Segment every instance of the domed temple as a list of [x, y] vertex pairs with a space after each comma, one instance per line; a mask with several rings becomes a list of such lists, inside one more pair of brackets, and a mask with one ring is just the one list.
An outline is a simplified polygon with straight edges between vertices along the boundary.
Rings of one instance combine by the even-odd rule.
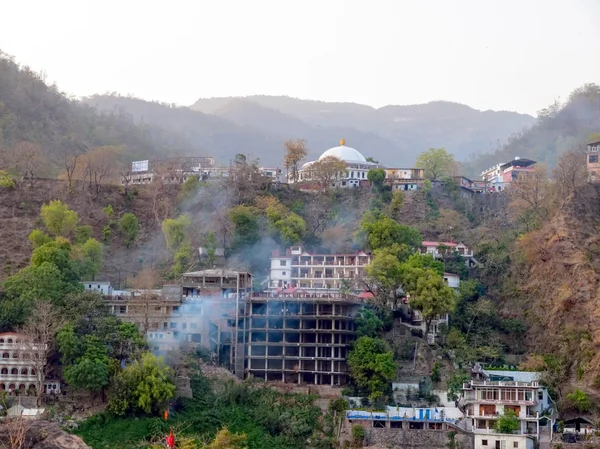
[[[367, 161], [363, 154], [357, 150], [346, 145], [344, 139], [342, 139], [339, 146], [331, 148], [326, 151], [319, 157], [317, 161], [311, 161], [304, 164], [299, 172], [299, 178], [298, 182], [307, 182], [312, 181], [311, 166], [317, 162], [332, 156], [346, 162], [347, 172], [344, 176], [340, 176], [336, 181], [332, 183], [332, 187], [358, 187], [362, 181], [367, 181], [367, 175], [369, 170], [375, 168], [385, 168], [377, 163]], [[290, 178], [288, 182], [293, 182]]]

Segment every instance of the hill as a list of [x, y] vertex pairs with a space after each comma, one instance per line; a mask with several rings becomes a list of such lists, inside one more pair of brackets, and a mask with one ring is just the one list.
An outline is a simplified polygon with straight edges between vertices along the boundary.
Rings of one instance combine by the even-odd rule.
[[[314, 143], [320, 142], [319, 135], [330, 130], [335, 130], [360, 150], [391, 165], [412, 165], [417, 154], [430, 147], [445, 147], [463, 160], [473, 153], [478, 154], [505, 140], [512, 134], [533, 124], [536, 119], [527, 115], [503, 111], [479, 111], [461, 104], [439, 101], [420, 105], [388, 106], [377, 109], [369, 106], [352, 103], [334, 103], [273, 96], [250, 96], [244, 97], [198, 99], [190, 108], [206, 113], [228, 118], [239, 124], [254, 126], [272, 134], [280, 134], [292, 118], [302, 122], [294, 122], [299, 130], [303, 130], [310, 147], [315, 147]], [[326, 146], [318, 146], [319, 151], [325, 150]]]
[[[0, 156], [9, 154], [11, 149], [22, 142], [29, 142], [41, 152], [39, 176], [55, 176], [62, 167], [62, 161], [65, 156], [83, 153], [96, 146], [111, 145], [124, 145], [127, 149], [126, 155], [130, 159], [156, 157], [161, 155], [180, 153], [194, 153], [199, 151], [195, 143], [156, 124], [143, 123], [135, 124], [130, 116], [120, 111], [109, 111], [100, 113], [90, 105], [76, 101], [68, 97], [55, 86], [49, 86], [41, 75], [34, 72], [26, 66], [21, 66], [10, 57], [0, 51], [0, 150]], [[0, 159], [0, 165], [10, 163]]]
[[572, 92], [567, 101], [563, 103], [557, 101], [539, 113], [538, 121], [531, 128], [511, 137], [503, 147], [493, 152], [484, 153], [472, 159], [468, 165], [471, 174], [477, 174], [495, 163], [513, 159], [516, 156], [528, 158], [543, 162], [552, 168], [561, 155], [578, 144], [586, 143], [590, 134], [597, 133], [600, 128], [600, 86], [593, 84], [586, 84]]

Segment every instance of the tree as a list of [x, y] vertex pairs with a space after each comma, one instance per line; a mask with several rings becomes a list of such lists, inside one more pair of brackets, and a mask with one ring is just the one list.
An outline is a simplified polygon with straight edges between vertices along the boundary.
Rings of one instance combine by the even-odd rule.
[[399, 219], [401, 214], [400, 214], [404, 204], [404, 198], [405, 200], [404, 192], [400, 190], [392, 191], [392, 198], [390, 203], [386, 210], [386, 214], [391, 218], [395, 220]]
[[[428, 334], [432, 320], [438, 316], [444, 315], [453, 311], [456, 303], [456, 294], [454, 290], [446, 284], [442, 276], [430, 269], [414, 268], [403, 275], [403, 286], [410, 295], [410, 306], [414, 309], [420, 311], [426, 323], [425, 335]], [[409, 285], [408, 289], [405, 285]]]
[[33, 248], [35, 249], [46, 244], [54, 240], [42, 231], [38, 229], [34, 229], [29, 235], [28, 238], [31, 243]]
[[233, 434], [225, 427], [220, 430], [215, 437], [215, 439], [205, 449], [247, 449], [247, 435], [243, 433], [239, 434]]
[[439, 215], [435, 221], [434, 226], [440, 240], [448, 241], [454, 239], [461, 241], [465, 235], [465, 231], [469, 226], [469, 221], [464, 215], [457, 212], [455, 210], [443, 208], [439, 210]]
[[145, 336], [150, 327], [149, 319], [153, 311], [154, 305], [157, 301], [157, 297], [151, 290], [155, 288], [159, 284], [160, 278], [158, 273], [154, 270], [150, 268], [145, 268], [129, 281], [129, 283], [133, 289], [133, 298], [131, 302], [136, 304], [130, 304], [130, 308], [135, 308], [132, 312], [141, 314], [142, 318], [142, 332]]
[[315, 180], [322, 188], [324, 190], [331, 186], [333, 182], [347, 173], [347, 167], [346, 162], [334, 156], [327, 156], [318, 160], [311, 164], [309, 168], [311, 179]]
[[588, 177], [588, 172], [586, 164], [586, 158], [585, 147], [582, 145], [578, 145], [560, 157], [554, 170], [554, 177], [559, 196], [563, 202], [569, 200], [574, 195], [587, 183]]
[[592, 404], [589, 398], [581, 389], [576, 389], [567, 395], [567, 399], [571, 402], [573, 407], [577, 410], [581, 412], [587, 412], [591, 410]]
[[520, 176], [517, 180], [513, 182], [509, 191], [509, 211], [516, 221], [521, 223], [525, 231], [537, 229], [542, 224], [548, 222], [555, 205], [555, 193], [554, 188], [547, 176], [544, 164], [538, 164], [532, 173]]
[[416, 248], [420, 246], [422, 241], [422, 236], [418, 231], [408, 226], [399, 224], [394, 220], [386, 216], [377, 213], [367, 212], [361, 222], [361, 231], [364, 233], [369, 249], [373, 250], [392, 246], [395, 243], [400, 244], [404, 244], [411, 248]]
[[81, 272], [81, 276], [89, 279], [94, 280], [96, 275], [102, 266], [103, 260], [104, 249], [103, 245], [94, 238], [90, 238], [76, 250], [80, 254]]
[[384, 250], [375, 250], [372, 261], [367, 267], [367, 275], [374, 283], [376, 287], [375, 290], [379, 299], [383, 306], [387, 306], [389, 300], [393, 299], [395, 304], [396, 291], [399, 287], [401, 283], [401, 264], [397, 257]]
[[506, 410], [504, 414], [499, 417], [495, 424], [495, 431], [499, 433], [506, 434], [511, 434], [515, 433], [519, 430], [520, 426], [520, 422], [517, 416], [514, 411], [510, 410]]
[[81, 285], [68, 283], [63, 280], [63, 273], [53, 264], [49, 262], [44, 262], [37, 266], [30, 265], [7, 279], [4, 284], [4, 289], [5, 297], [11, 299], [20, 299], [30, 302], [39, 299], [49, 301], [56, 305], [60, 304], [68, 293], [82, 289]]
[[130, 246], [135, 240], [137, 236], [139, 228], [139, 222], [137, 217], [132, 213], [125, 213], [121, 218], [119, 222], [119, 228], [124, 237], [126, 247], [129, 248]]
[[77, 166], [79, 159], [78, 155], [72, 155], [65, 154], [63, 157], [63, 166], [65, 170], [65, 174], [67, 179], [69, 192], [73, 187], [73, 182], [74, 176]]
[[368, 394], [370, 399], [374, 400], [384, 395], [389, 388], [389, 383], [394, 379], [396, 368], [393, 359], [393, 353], [387, 349], [385, 341], [380, 339], [363, 336], [356, 341], [348, 357], [348, 364], [352, 378], [355, 383], [362, 393]]
[[384, 323], [374, 311], [368, 308], [364, 308], [356, 317], [355, 320], [356, 336], [360, 338], [360, 337], [365, 336], [375, 338], [379, 335], [379, 332], [383, 329]]
[[81, 169], [76, 171], [80, 179], [88, 180], [88, 185], [94, 192], [94, 196], [98, 197], [102, 185], [106, 183], [114, 177], [118, 166], [118, 159], [124, 149], [114, 146], [101, 146], [92, 149], [80, 157], [81, 161], [79, 165]]
[[17, 168], [22, 175], [24, 179], [32, 180], [38, 172], [47, 162], [39, 145], [40, 144], [29, 142], [20, 142], [15, 146], [13, 151], [16, 156], [15, 164]]
[[162, 229], [168, 248], [172, 251], [177, 251], [182, 244], [188, 240], [188, 229], [191, 224], [191, 221], [187, 215], [182, 215], [175, 219], [165, 219], [162, 224]]
[[116, 376], [108, 406], [109, 411], [116, 415], [125, 415], [129, 413], [143, 413], [149, 415], [158, 415], [167, 403], [175, 394], [176, 389], [172, 379], [172, 371], [164, 362], [162, 358], [158, 358], [147, 351], [141, 358], [125, 368]]
[[62, 318], [60, 313], [56, 307], [49, 303], [37, 300], [33, 305], [29, 316], [23, 327], [17, 332], [26, 336], [22, 342], [25, 346], [36, 372], [37, 378], [37, 405], [40, 406], [43, 392], [43, 388], [49, 366], [48, 361], [48, 355], [52, 352], [54, 345], [56, 332], [62, 326]]
[[206, 237], [205, 246], [207, 253], [209, 266], [213, 266], [215, 262], [216, 253], [217, 247], [217, 240], [214, 232], [210, 231]]
[[291, 178], [294, 183], [298, 181], [299, 165], [301, 161], [307, 154], [306, 141], [303, 139], [299, 139], [295, 140], [287, 140], [284, 145], [285, 149], [283, 164], [288, 173], [288, 178], [291, 170]]
[[[109, 359], [107, 353], [107, 349], [103, 342], [95, 335], [88, 335], [74, 348], [70, 348], [73, 354], [70, 356], [74, 359], [74, 354], [83, 353], [78, 357], [69, 365], [64, 368], [64, 377], [68, 384], [77, 389], [84, 389], [89, 391], [94, 394], [102, 392], [108, 386], [110, 377]], [[65, 339], [60, 338], [59, 344], [62, 350], [64, 348]]]
[[265, 212], [272, 228], [283, 245], [287, 246], [301, 241], [306, 231], [306, 223], [302, 217], [295, 213], [290, 211], [279, 203], [267, 207]]
[[253, 245], [259, 241], [260, 237], [260, 233], [259, 218], [254, 208], [249, 206], [240, 205], [231, 209], [229, 213], [230, 219], [234, 226], [234, 237], [232, 247], [237, 248], [248, 247]]
[[63, 203], [59, 200], [54, 200], [47, 204], [42, 205], [40, 214], [45, 226], [52, 236], [58, 236], [69, 237], [75, 229], [79, 218], [77, 213], [69, 209], [66, 204]]
[[381, 189], [384, 183], [386, 177], [386, 173], [384, 169], [378, 168], [370, 169], [367, 174], [367, 178], [372, 184], [376, 188]]
[[429, 150], [420, 154], [417, 159], [416, 165], [424, 170], [424, 176], [429, 179], [436, 180], [440, 179], [443, 175], [451, 175], [455, 163], [453, 155], [449, 153], [443, 148], [430, 148]]

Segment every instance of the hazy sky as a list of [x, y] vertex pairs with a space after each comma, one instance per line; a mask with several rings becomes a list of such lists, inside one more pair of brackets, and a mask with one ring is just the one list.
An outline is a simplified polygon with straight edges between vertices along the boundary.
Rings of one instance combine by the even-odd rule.
[[358, 102], [378, 106], [444, 100], [461, 102], [480, 109], [506, 109], [533, 114], [587, 82], [600, 82], [600, 0], [199, 0], [95, 0], [7, 0], [1, 3], [0, 48], [36, 70], [43, 70], [50, 82], [56, 82], [60, 89], [77, 96], [116, 91], [144, 98], [188, 105], [200, 97], [264, 94], [286, 95], [317, 100]]

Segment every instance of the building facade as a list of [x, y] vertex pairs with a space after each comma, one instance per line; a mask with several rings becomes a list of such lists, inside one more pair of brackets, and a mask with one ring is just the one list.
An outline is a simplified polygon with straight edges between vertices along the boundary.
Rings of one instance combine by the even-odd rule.
[[[316, 178], [313, 167], [315, 163], [329, 157], [335, 157], [346, 163], [346, 173], [341, 173], [336, 179], [332, 180], [331, 187], [338, 187], [343, 188], [358, 187], [363, 183], [368, 182], [367, 177], [369, 170], [382, 167], [378, 163], [368, 161], [360, 152], [353, 148], [346, 145], [345, 139], [341, 139], [340, 145], [329, 149], [322, 154], [317, 161], [310, 161], [304, 164], [299, 171], [296, 183], [308, 185], [315, 182]], [[295, 183], [290, 173], [288, 176], [288, 183]]]
[[476, 266], [477, 262], [474, 257], [473, 250], [463, 243], [456, 243], [453, 241], [447, 242], [427, 241], [423, 241], [420, 250], [420, 254], [429, 254], [438, 259], [442, 259], [445, 257], [449, 257], [453, 255], [458, 255], [464, 259], [467, 266], [472, 267]]
[[355, 336], [354, 319], [363, 305], [358, 297], [334, 293], [323, 294], [289, 293], [275, 293], [255, 294], [249, 299], [248, 311], [247, 368], [250, 375], [268, 380], [301, 383], [335, 385], [347, 384], [349, 372], [346, 360]]
[[287, 249], [284, 255], [277, 250], [272, 253], [269, 283], [269, 290], [274, 291], [292, 288], [301, 289], [310, 293], [324, 292], [355, 291], [363, 290], [360, 281], [366, 277], [366, 267], [371, 261], [371, 255], [363, 251], [358, 251], [351, 254], [322, 254], [310, 253], [300, 246], [295, 246]]
[[45, 379], [43, 371], [46, 360], [42, 359], [45, 355], [45, 350], [41, 345], [29, 341], [27, 336], [16, 333], [9, 332], [0, 334], [0, 391], [5, 391], [11, 394], [19, 393], [33, 395], [41, 388], [48, 394], [53, 393], [60, 394], [60, 381]]
[[[529, 382], [472, 380], [463, 385], [463, 391], [462, 402], [465, 407], [465, 416], [470, 422], [472, 431], [475, 435], [475, 448], [524, 448], [529, 449], [534, 447], [534, 438], [539, 439], [539, 412], [534, 410], [537, 406], [537, 392], [540, 384], [536, 381]], [[504, 434], [497, 431], [495, 426], [499, 418], [508, 413], [514, 414], [518, 418], [519, 428], [515, 434]]]
[[586, 148], [586, 162], [588, 170], [589, 181], [594, 183], [600, 181], [600, 162], [599, 158], [600, 154], [600, 141], [589, 143]]
[[534, 171], [535, 161], [523, 158], [515, 157], [515, 159], [511, 161], [497, 164], [490, 168], [482, 171], [481, 176], [482, 180], [486, 182], [492, 191], [502, 191], [521, 176], [526, 175]]

